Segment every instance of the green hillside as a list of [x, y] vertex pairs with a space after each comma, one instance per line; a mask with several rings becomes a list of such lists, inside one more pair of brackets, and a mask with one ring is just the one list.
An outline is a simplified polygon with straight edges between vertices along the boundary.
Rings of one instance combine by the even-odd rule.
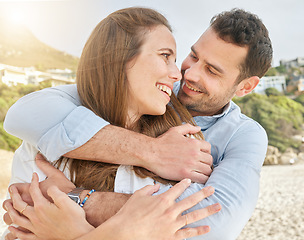
[[69, 68], [75, 71], [78, 63], [78, 58], [61, 51], [55, 49], [43, 43], [36, 38], [31, 32], [31, 31], [24, 26], [11, 24], [6, 21], [0, 17], [0, 63], [16, 66], [23, 67], [35, 66], [38, 70], [43, 70], [51, 68], [57, 68], [62, 69]]

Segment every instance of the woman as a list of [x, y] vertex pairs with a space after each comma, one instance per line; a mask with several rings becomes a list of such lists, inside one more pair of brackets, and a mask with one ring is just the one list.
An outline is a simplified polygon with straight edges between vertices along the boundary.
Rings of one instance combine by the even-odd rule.
[[[194, 124], [191, 116], [188, 112], [179, 102], [172, 93], [173, 83], [181, 79], [181, 74], [175, 63], [176, 59], [176, 44], [171, 32], [171, 27], [165, 18], [157, 12], [150, 9], [140, 8], [130, 8], [117, 11], [111, 14], [97, 25], [84, 47], [77, 73], [77, 88], [82, 104], [99, 116], [113, 125], [130, 129], [151, 136], [156, 137], [167, 131], [170, 127], [180, 125], [184, 122], [188, 122]], [[120, 165], [62, 158], [57, 163], [58, 167], [68, 164], [72, 180], [77, 187], [81, 186], [87, 189], [93, 188], [104, 191], [114, 191], [114, 184], [117, 170]], [[133, 167], [134, 172], [143, 178], [150, 177], [161, 183], [175, 183], [161, 178], [144, 168]], [[120, 172], [125, 173], [129, 170], [120, 168]], [[200, 131], [197, 138], [203, 138]], [[170, 100], [171, 106], [167, 106]]]
[[[176, 55], [176, 45], [167, 20], [160, 14], [150, 9], [140, 8], [130, 8], [117, 11], [111, 14], [97, 25], [86, 44], [81, 57], [77, 74], [77, 85], [82, 104], [104, 119], [112, 124], [156, 137], [163, 133], [173, 126], [179, 125], [183, 122], [193, 123], [190, 115], [184, 107], [180, 104], [172, 93], [173, 83], [181, 79], [181, 75], [175, 63]], [[113, 191], [116, 174], [120, 166], [111, 164], [63, 158], [56, 163], [60, 167], [68, 167], [71, 179], [77, 187], [92, 188], [105, 191]], [[137, 167], [122, 170], [124, 176], [128, 176], [127, 171], [134, 173], [143, 178], [149, 177], [155, 181], [166, 184], [175, 182], [160, 178], [148, 170]], [[17, 193], [13, 191], [13, 198], [15, 203], [22, 200], [20, 198], [16, 200]], [[33, 188], [37, 190], [37, 185], [34, 180]], [[33, 202], [38, 205], [38, 200]], [[203, 137], [199, 133], [197, 137]], [[143, 186], [140, 184], [134, 188]], [[185, 225], [178, 225], [179, 228]], [[170, 102], [170, 106], [166, 105]]]

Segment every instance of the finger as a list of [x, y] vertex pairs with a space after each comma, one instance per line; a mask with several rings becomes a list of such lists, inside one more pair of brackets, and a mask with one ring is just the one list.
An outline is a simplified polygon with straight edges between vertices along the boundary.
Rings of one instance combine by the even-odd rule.
[[[12, 224], [12, 221], [8, 213], [5, 213], [3, 216], [3, 221], [8, 225]], [[5, 200], [3, 203], [3, 207], [5, 210], [6, 212], [8, 209], [9, 205], [12, 206], [13, 206], [13, 203], [11, 199], [7, 199], [9, 200]]]
[[188, 177], [194, 182], [199, 183], [206, 183], [209, 178], [209, 176], [204, 174], [200, 172], [194, 171], [192, 171], [190, 172]]
[[183, 135], [189, 134], [193, 134], [198, 132], [201, 131], [201, 127], [197, 126], [194, 126], [188, 123], [186, 124], [184, 124], [180, 126], [175, 127], [175, 130], [179, 133]]
[[192, 169], [192, 172], [196, 172], [202, 174], [203, 174], [209, 177], [210, 176], [212, 172], [212, 168], [210, 167], [211, 166], [205, 163], [199, 162], [197, 163], [193, 166], [192, 167], [193, 171]]
[[181, 216], [181, 218], [184, 218], [183, 220], [180, 220], [184, 223], [185, 223], [187, 219], [187, 223], [190, 224], [197, 221], [207, 217], [220, 211], [221, 209], [221, 205], [218, 203], [212, 205], [205, 207], [205, 208], [194, 211], [187, 214], [186, 213], [187, 217], [185, 221], [185, 217], [184, 219], [185, 215]]
[[8, 213], [12, 222], [13, 223], [26, 229], [30, 230], [32, 229], [32, 225], [30, 221], [26, 217], [22, 216], [14, 209], [12, 205], [8, 205]]
[[7, 204], [11, 203], [12, 205], [12, 199], [7, 199], [3, 202], [2, 206], [5, 211], [7, 211], [6, 204]]
[[[13, 208], [17, 210], [17, 211], [21, 213], [21, 212], [25, 211], [26, 207], [28, 204], [22, 200], [22, 199], [16, 187], [15, 186], [11, 186], [10, 191], [11, 189], [11, 195], [13, 204]], [[4, 205], [8, 208], [9, 206], [8, 204]]]
[[39, 187], [39, 183], [38, 181], [39, 179], [37, 173], [33, 173], [32, 181], [29, 190], [30, 194], [34, 203], [34, 207], [36, 204], [36, 206], [46, 204], [48, 203], [48, 201], [43, 195]]
[[57, 186], [51, 186], [47, 191], [47, 193], [51, 198], [56, 206], [59, 208], [66, 208], [71, 205], [73, 201], [68, 197], [66, 193], [62, 192]]
[[184, 192], [186, 188], [190, 186], [191, 182], [191, 180], [189, 179], [184, 179], [178, 183], [174, 186], [164, 193], [162, 194], [165, 196], [166, 196], [171, 199], [171, 198], [175, 200], [177, 198]]
[[44, 158], [43, 155], [39, 154], [37, 154], [35, 160], [38, 167], [44, 172], [47, 177], [49, 177], [54, 174], [55, 174], [59, 171], [60, 173], [60, 170], [57, 169]]
[[3, 216], [3, 220], [7, 225], [11, 225], [12, 223], [12, 221], [8, 213], [5, 213]]
[[198, 157], [199, 157], [201, 163], [208, 164], [206, 165], [211, 166], [213, 163], [213, 158], [211, 154], [207, 152], [203, 152], [201, 151]]
[[200, 142], [200, 149], [201, 151], [206, 153], [211, 154], [211, 144], [208, 142], [204, 140], [199, 140]]
[[18, 192], [21, 194], [25, 192], [28, 192], [28, 189], [30, 184], [28, 183], [16, 183], [9, 186], [9, 192], [11, 192], [10, 188], [13, 186], [17, 188]]
[[18, 238], [14, 235], [14, 234], [10, 232], [11, 233], [9, 233], [5, 236], [5, 240], [13, 240]]
[[12, 226], [11, 226], [8, 228], [11, 233], [15, 235], [18, 239], [27, 240], [37, 240], [38, 238], [32, 233], [26, 233]]
[[155, 193], [159, 190], [160, 186], [159, 184], [154, 184], [156, 185], [148, 185], [134, 192], [136, 193], [133, 194], [145, 196], [147, 195], [151, 195]]
[[201, 201], [205, 198], [208, 197], [214, 193], [214, 188], [210, 186], [208, 186], [184, 199], [183, 200], [178, 202], [175, 206], [175, 210], [181, 213], [186, 210], [192, 207]]
[[208, 226], [201, 226], [199, 227], [193, 228], [189, 228], [181, 229], [176, 232], [176, 239], [184, 239], [193, 237], [205, 234], [209, 232], [210, 231], [210, 227]]

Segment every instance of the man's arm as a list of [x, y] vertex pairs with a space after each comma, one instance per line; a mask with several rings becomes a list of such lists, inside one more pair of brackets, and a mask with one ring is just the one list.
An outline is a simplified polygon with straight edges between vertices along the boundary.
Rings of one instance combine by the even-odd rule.
[[[219, 213], [189, 225], [191, 227], [202, 225], [210, 225], [211, 231], [204, 236], [204, 240], [232, 240], [236, 239], [252, 215], [258, 199], [260, 171], [266, 154], [267, 146], [267, 136], [264, 130], [255, 123], [251, 122], [241, 128], [231, 139], [225, 151], [224, 157], [217, 167], [215, 167], [210, 177], [205, 185], [194, 183], [182, 194], [178, 201], [183, 199], [201, 189], [205, 186], [213, 186], [215, 189], [215, 193], [207, 199], [205, 199], [195, 206], [185, 212], [190, 212], [197, 209], [201, 209], [208, 205], [216, 203], [221, 203], [222, 209]], [[201, 238], [192, 238], [196, 240]]]
[[17, 101], [10, 109], [7, 114], [4, 124], [5, 129], [11, 134], [16, 136], [36, 147], [49, 161], [54, 161], [63, 155], [80, 159], [107, 162], [116, 164], [120, 164], [140, 166], [148, 169], [154, 172], [160, 176], [172, 180], [180, 180], [184, 178], [189, 178], [194, 181], [201, 182], [205, 182], [208, 178], [211, 172], [210, 166], [212, 162], [212, 158], [210, 154], [210, 144], [206, 142], [184, 137], [187, 133], [193, 133], [199, 131], [199, 127], [194, 127], [187, 124], [170, 130], [158, 138], [153, 138], [122, 128], [110, 125], [87, 108], [81, 106], [75, 85], [69, 85], [56, 88], [45, 89], [28, 95]]
[[[84, 204], [83, 208], [86, 214], [86, 218], [89, 223], [95, 227], [97, 227], [116, 214], [128, 200], [132, 195], [128, 194], [117, 193], [109, 192], [94, 192], [90, 197]], [[86, 195], [90, 190], [85, 190], [80, 194], [80, 199], [83, 200]]]
[[62, 155], [79, 147], [85, 143], [101, 129], [108, 124], [108, 123], [83, 106], [81, 106], [77, 91], [76, 85], [67, 85], [54, 88], [49, 88], [26, 95], [17, 101], [7, 112], [4, 123], [4, 129], [9, 133], [29, 143], [40, 151], [48, 160], [53, 161], [57, 160]]

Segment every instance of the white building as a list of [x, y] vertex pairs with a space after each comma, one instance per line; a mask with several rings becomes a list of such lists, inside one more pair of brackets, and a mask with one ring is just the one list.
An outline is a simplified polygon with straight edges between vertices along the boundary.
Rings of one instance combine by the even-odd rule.
[[280, 92], [284, 92], [286, 89], [286, 80], [285, 76], [266, 76], [268, 77], [263, 77], [261, 78], [259, 83], [253, 92], [263, 94], [265, 94], [265, 90], [268, 88], [274, 88], [278, 90]]
[[280, 61], [280, 65], [284, 66], [287, 69], [294, 67], [294, 68], [298, 68], [304, 66], [304, 57], [300, 57], [296, 58], [297, 59], [286, 61], [288, 60], [282, 60]]
[[299, 75], [301, 76], [294, 76], [289, 82], [287, 88], [288, 91], [294, 91], [300, 93], [304, 91], [304, 75]]
[[49, 72], [43, 72], [37, 71], [33, 68], [28, 68], [16, 67], [8, 65], [0, 64], [0, 81], [9, 86], [20, 84], [25, 84], [23, 85], [32, 84], [37, 85], [43, 82], [47, 83], [51, 86], [55, 86], [68, 84], [75, 83], [75, 78], [72, 71], [68, 69], [63, 70], [55, 69]]
[[0, 64], [0, 81], [9, 86], [20, 84], [28, 84], [27, 77], [26, 73], [24, 68], [11, 66], [2, 64]]

